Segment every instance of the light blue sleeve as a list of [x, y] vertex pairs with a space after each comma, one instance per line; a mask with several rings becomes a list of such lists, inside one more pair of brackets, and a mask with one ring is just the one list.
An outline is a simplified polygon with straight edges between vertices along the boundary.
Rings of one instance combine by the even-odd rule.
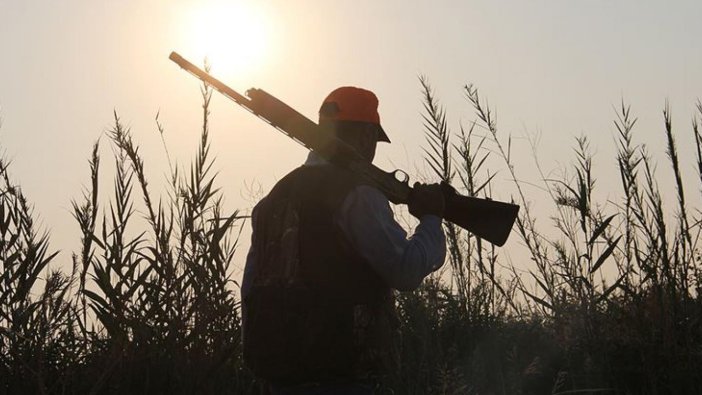
[[407, 233], [395, 220], [387, 198], [378, 189], [363, 185], [355, 188], [345, 199], [337, 215], [336, 221], [352, 246], [392, 288], [402, 291], [415, 290], [427, 275], [441, 267], [445, 261], [446, 251], [445, 236], [442, 227], [442, 221], [438, 216], [426, 215], [422, 217], [414, 233], [408, 238]]

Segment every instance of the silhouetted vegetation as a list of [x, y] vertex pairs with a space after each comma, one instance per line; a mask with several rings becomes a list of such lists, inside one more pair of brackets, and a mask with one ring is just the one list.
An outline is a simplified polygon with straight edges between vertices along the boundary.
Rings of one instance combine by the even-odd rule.
[[[428, 82], [423, 78], [426, 160], [434, 180], [449, 181], [465, 194], [490, 197], [499, 160], [502, 174], [513, 180], [514, 200], [523, 207], [512, 236], [524, 245], [524, 254], [510, 262], [497, 249], [449, 223], [446, 227], [449, 251], [447, 269], [426, 280], [417, 291], [398, 294], [398, 311], [402, 326], [403, 364], [378, 393], [413, 394], [537, 394], [610, 393], [633, 394], [702, 393], [702, 309], [699, 243], [702, 215], [687, 202], [685, 193], [699, 193], [700, 187], [684, 183], [669, 108], [664, 109], [663, 141], [676, 187], [674, 213], [666, 212], [652, 157], [635, 139], [635, 119], [626, 104], [620, 106], [615, 120], [621, 195], [596, 203], [593, 156], [587, 137], [576, 138], [571, 175], [554, 180], [540, 176], [553, 204], [552, 227], [540, 229], [511, 157], [511, 138], [500, 136], [494, 116], [473, 85], [463, 89], [476, 121], [453, 132]], [[109, 138], [114, 154], [115, 171], [112, 198], [106, 205], [99, 202], [100, 170], [99, 144], [95, 143], [89, 163], [90, 181], [81, 198], [73, 202], [73, 213], [81, 232], [81, 248], [72, 257], [70, 274], [55, 268], [56, 253], [49, 248], [48, 235], [37, 231], [32, 210], [20, 188], [9, 179], [7, 162], [0, 161], [0, 393], [217, 393], [258, 394], [258, 384], [242, 363], [238, 289], [230, 270], [243, 222], [237, 212], [224, 213], [211, 165], [208, 118], [211, 90], [203, 86], [203, 128], [195, 160], [188, 169], [173, 168], [165, 198], [149, 189], [139, 148], [116, 114]], [[697, 146], [697, 163], [702, 183], [702, 104], [698, 104], [692, 130]]]

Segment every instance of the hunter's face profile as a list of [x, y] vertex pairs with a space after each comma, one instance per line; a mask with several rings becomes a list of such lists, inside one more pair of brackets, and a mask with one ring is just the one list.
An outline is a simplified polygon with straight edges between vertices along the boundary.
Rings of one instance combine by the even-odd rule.
[[346, 121], [323, 121], [319, 124], [329, 133], [331, 133], [336, 137], [352, 147], [365, 159], [372, 163], [375, 156], [378, 141], [381, 132], [379, 130], [378, 125], [366, 122]]

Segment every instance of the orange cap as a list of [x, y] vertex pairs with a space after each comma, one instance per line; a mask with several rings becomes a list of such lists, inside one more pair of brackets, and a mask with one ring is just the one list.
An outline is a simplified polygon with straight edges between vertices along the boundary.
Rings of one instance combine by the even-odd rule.
[[340, 87], [333, 91], [325, 98], [319, 111], [319, 120], [350, 121], [365, 122], [377, 125], [379, 130], [378, 141], [391, 142], [380, 124], [379, 114], [377, 110], [379, 102], [375, 94], [371, 91], [355, 87]]

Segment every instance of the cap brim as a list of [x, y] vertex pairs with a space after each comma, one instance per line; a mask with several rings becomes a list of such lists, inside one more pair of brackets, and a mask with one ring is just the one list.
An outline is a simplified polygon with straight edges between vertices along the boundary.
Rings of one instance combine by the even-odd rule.
[[385, 142], [389, 143], [391, 142], [389, 138], [383, 128], [379, 125], [377, 125], [378, 127], [378, 139], [377, 141], [381, 142]]

